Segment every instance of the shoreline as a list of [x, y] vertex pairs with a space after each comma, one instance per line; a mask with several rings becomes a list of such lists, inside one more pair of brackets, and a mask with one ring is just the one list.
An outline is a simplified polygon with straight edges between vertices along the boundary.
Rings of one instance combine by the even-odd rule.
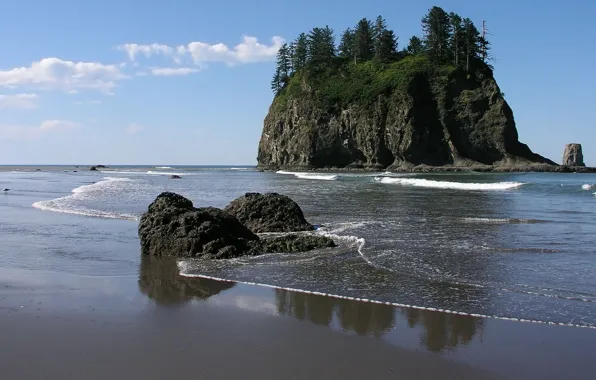
[[237, 378], [288, 379], [369, 378], [512, 379], [585, 378], [596, 369], [596, 363], [590, 360], [591, 349], [596, 343], [596, 333], [587, 329], [515, 322], [330, 297], [322, 295], [180, 276], [172, 261], [142, 260], [139, 275], [114, 276], [87, 276], [30, 270], [0, 268], [0, 323], [4, 344], [0, 346], [0, 354], [5, 360], [0, 366], [3, 375], [10, 379], [50, 378], [77, 379], [85, 372], [85, 378], [178, 378], [200, 374], [206, 378]]

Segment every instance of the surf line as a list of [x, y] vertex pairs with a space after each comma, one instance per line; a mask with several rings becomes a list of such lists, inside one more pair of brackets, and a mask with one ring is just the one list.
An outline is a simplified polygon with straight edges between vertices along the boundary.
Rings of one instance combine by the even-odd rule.
[[[292, 288], [260, 283], [245, 281], [234, 280], [199, 274], [188, 274], [181, 271], [180, 275], [184, 277], [193, 278], [201, 278], [223, 282], [234, 283], [263, 287], [274, 289], [290, 291], [294, 292], [347, 300], [391, 306], [402, 308], [439, 312], [450, 314], [480, 318], [500, 320], [527, 323], [531, 323], [549, 325], [581, 328], [596, 329], [595, 325], [581, 325], [577, 324], [560, 322], [544, 321], [520, 318], [500, 316], [495, 316], [473, 313], [469, 313], [444, 309], [404, 304], [393, 302], [387, 302], [370, 299], [346, 296], [328, 293]], [[181, 262], [177, 263], [180, 270]]]

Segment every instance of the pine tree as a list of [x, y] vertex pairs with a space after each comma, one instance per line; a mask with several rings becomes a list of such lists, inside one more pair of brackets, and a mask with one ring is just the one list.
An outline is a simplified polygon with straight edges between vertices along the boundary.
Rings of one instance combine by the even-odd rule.
[[449, 56], [450, 20], [448, 15], [441, 7], [434, 6], [422, 20], [422, 26], [424, 34], [424, 41], [425, 47], [431, 58], [439, 62], [448, 62]]
[[283, 84], [287, 79], [291, 72], [291, 65], [292, 67], [290, 50], [287, 43], [284, 43], [278, 51], [277, 56], [277, 67], [279, 70], [280, 76], [280, 80]]
[[308, 54], [308, 39], [305, 33], [300, 33], [298, 37], [294, 43], [294, 47], [292, 57], [292, 66], [294, 71], [297, 71], [303, 68], [307, 64]]
[[308, 57], [309, 63], [316, 65], [329, 63], [335, 56], [335, 40], [333, 30], [327, 26], [324, 28], [313, 28], [308, 36]]
[[385, 37], [387, 29], [385, 19], [379, 15], [376, 20], [372, 32], [374, 55], [378, 58], [382, 48], [381, 46], [383, 37]]
[[480, 43], [481, 37], [480, 33], [473, 23], [469, 18], [464, 18], [462, 22], [463, 34], [463, 44], [465, 56], [465, 63], [466, 71], [469, 72], [472, 64], [474, 60], [480, 58], [481, 54], [481, 50]]
[[419, 37], [415, 36], [412, 36], [409, 41], [406, 51], [411, 54], [418, 54], [423, 52], [424, 50], [424, 46], [422, 41]]
[[271, 88], [275, 95], [276, 94], [277, 94], [281, 88], [281, 73], [279, 67], [277, 67], [274, 74], [273, 78], [271, 82]]
[[356, 59], [362, 61], [371, 59], [374, 55], [373, 28], [370, 21], [364, 18], [359, 21], [355, 30], [355, 55]]
[[396, 55], [397, 51], [397, 38], [392, 30], [384, 30], [378, 38], [379, 40], [379, 44], [376, 53], [376, 57], [380, 60], [384, 62], [391, 60]]
[[343, 33], [341, 37], [340, 43], [338, 48], [340, 57], [345, 58], [353, 59], [355, 55], [355, 51], [354, 47], [355, 33], [351, 28], [347, 28]]
[[455, 13], [451, 12], [449, 15], [451, 30], [451, 37], [450, 46], [453, 59], [453, 63], [457, 66], [460, 62], [460, 58], [464, 55], [463, 41], [464, 33], [462, 23], [462, 18]]

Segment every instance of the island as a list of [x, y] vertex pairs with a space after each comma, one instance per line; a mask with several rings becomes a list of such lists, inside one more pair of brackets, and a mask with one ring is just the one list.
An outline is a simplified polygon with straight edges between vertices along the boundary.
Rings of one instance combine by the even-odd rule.
[[513, 113], [494, 77], [489, 41], [470, 19], [434, 6], [422, 19], [423, 37], [411, 36], [405, 49], [398, 49], [398, 39], [380, 15], [374, 22], [363, 17], [355, 27], [344, 31], [337, 47], [333, 29], [328, 26], [313, 28], [308, 34], [302, 33], [292, 42], [281, 47], [277, 55], [277, 63], [271, 86], [275, 95], [266, 116], [258, 148], [258, 168], [264, 170], [292, 169], [297, 170], [351, 169], [364, 170], [419, 171], [444, 170], [515, 171], [590, 171], [590, 168], [562, 166], [535, 153], [519, 140]]

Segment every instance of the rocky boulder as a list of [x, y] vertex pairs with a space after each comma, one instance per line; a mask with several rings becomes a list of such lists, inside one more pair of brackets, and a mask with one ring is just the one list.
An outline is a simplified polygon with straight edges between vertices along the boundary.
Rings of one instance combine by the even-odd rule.
[[573, 144], [567, 144], [565, 147], [562, 164], [568, 166], [585, 166], [583, 159], [582, 146], [579, 144], [571, 143]]
[[301, 252], [319, 248], [335, 247], [335, 243], [328, 237], [304, 233], [261, 237], [257, 236], [253, 230], [269, 230], [266, 232], [294, 232], [300, 230], [311, 230], [315, 228], [306, 222], [299, 206], [288, 197], [277, 194], [248, 194], [238, 199], [230, 204], [232, 211], [237, 210], [253, 228], [244, 225], [233, 215], [226, 211], [212, 207], [195, 208], [191, 201], [180, 195], [165, 191], [154, 200], [140, 219], [138, 230], [143, 255], [158, 256], [195, 257], [209, 259], [222, 259], [266, 253]]
[[311, 231], [315, 229], [311, 224], [307, 222], [301, 209], [296, 202], [287, 196], [276, 193], [246, 193], [245, 195], [238, 198], [231, 202], [224, 210], [234, 216], [254, 233], [273, 232], [284, 232]]
[[144, 255], [213, 258], [229, 258], [256, 253], [253, 247], [249, 242], [258, 242], [259, 238], [239, 222], [236, 218], [221, 210], [213, 207], [195, 208], [191, 201], [178, 194], [165, 192], [158, 196], [154, 202], [150, 204], [147, 212], [143, 214], [140, 220], [138, 231], [141, 242], [141, 250]]

